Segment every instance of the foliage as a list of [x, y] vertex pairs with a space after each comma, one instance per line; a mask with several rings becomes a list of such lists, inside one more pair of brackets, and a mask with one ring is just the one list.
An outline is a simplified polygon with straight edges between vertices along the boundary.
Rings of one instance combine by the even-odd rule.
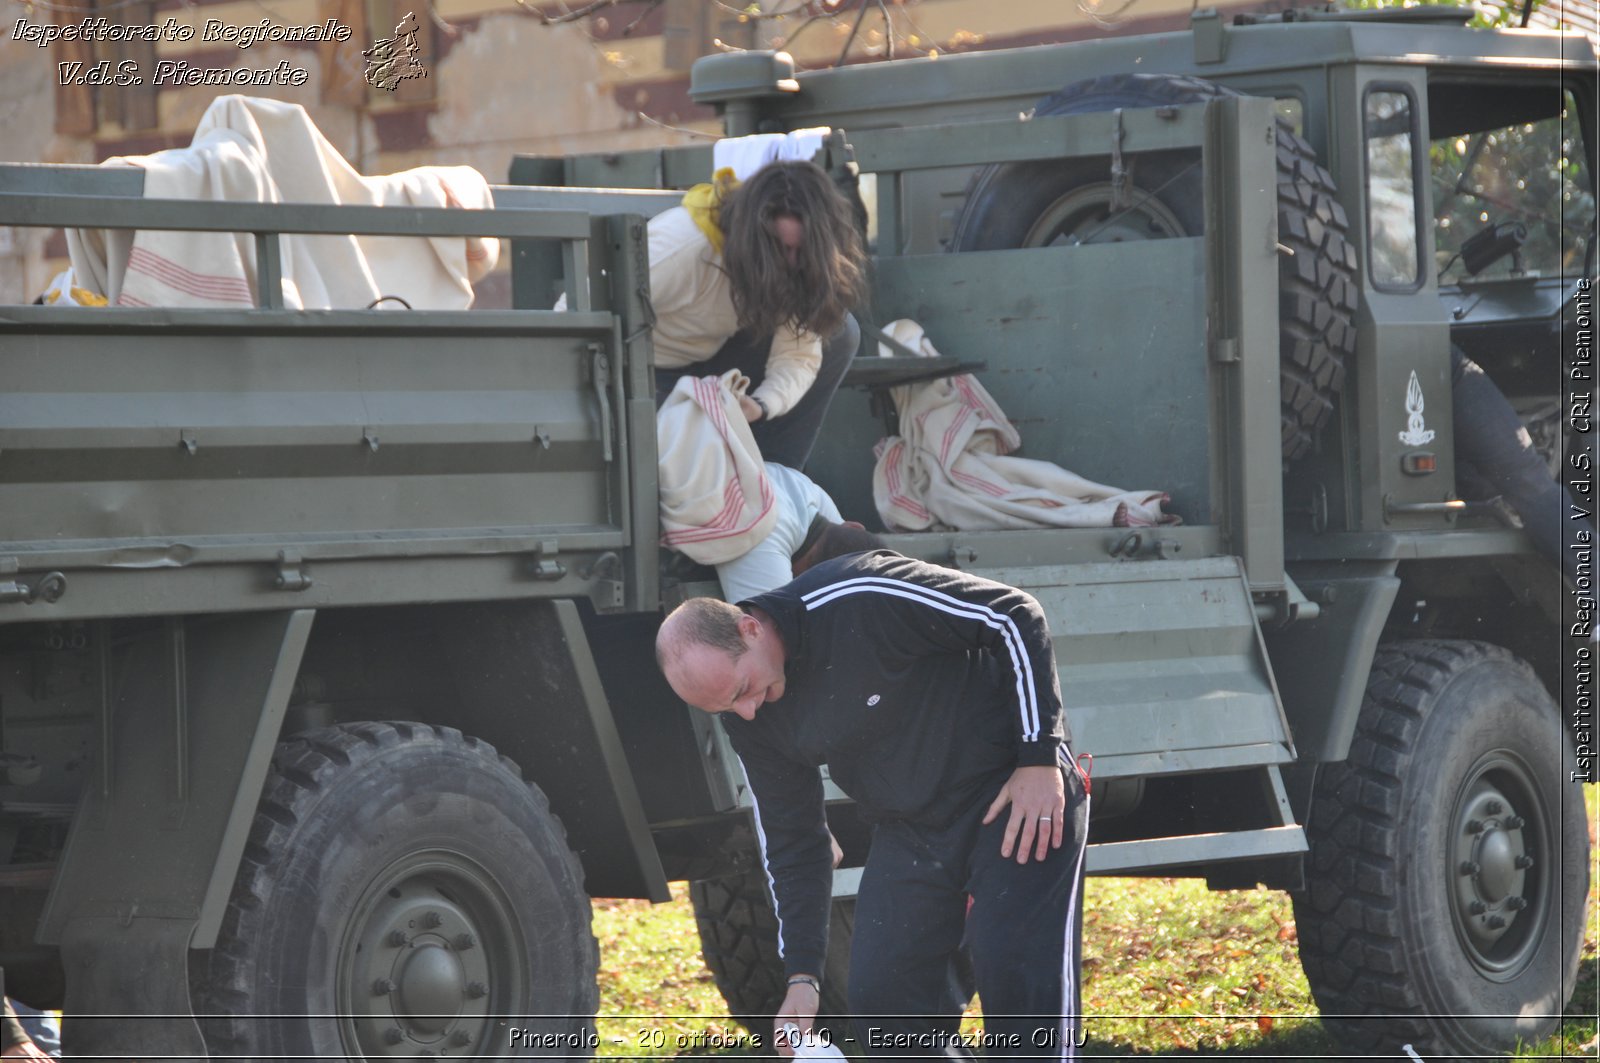
[[[1296, 928], [1287, 895], [1266, 889], [1212, 893], [1196, 880], [1093, 878], [1086, 887], [1083, 975], [1089, 1056], [1160, 1055], [1295, 1058], [1305, 1063], [1338, 1058], [1336, 1044], [1323, 1032], [1298, 960]], [[671, 903], [655, 907], [635, 901], [596, 902], [595, 926], [601, 945], [601, 1058], [751, 1057], [751, 1044], [724, 1014], [725, 1007], [700, 959], [693, 915], [680, 883]], [[1580, 979], [1561, 1030], [1545, 1043], [1518, 1051], [1517, 1059], [1593, 1057], [1600, 988], [1597, 954], [1600, 923], [1593, 892]], [[1586, 786], [1592, 833], [1600, 807], [1600, 786]], [[978, 1030], [975, 1006], [963, 1030]]]

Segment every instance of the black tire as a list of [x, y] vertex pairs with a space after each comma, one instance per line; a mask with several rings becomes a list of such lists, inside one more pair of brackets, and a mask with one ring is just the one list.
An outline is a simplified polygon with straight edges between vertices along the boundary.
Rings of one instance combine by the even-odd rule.
[[1498, 646], [1466, 641], [1416, 641], [1379, 648], [1348, 760], [1320, 770], [1307, 827], [1311, 846], [1307, 890], [1294, 898], [1302, 965], [1329, 1030], [1358, 1051], [1395, 1054], [1408, 1042], [1425, 1058], [1498, 1056], [1517, 1043], [1533, 1043], [1551, 1033], [1573, 987], [1582, 943], [1588, 888], [1589, 845], [1582, 789], [1567, 781], [1574, 760], [1555, 705], [1528, 665]]
[[[1310, 145], [1280, 119], [1277, 143], [1279, 242], [1292, 252], [1280, 255], [1280, 358], [1282, 449], [1286, 464], [1311, 451], [1340, 391], [1356, 340], [1353, 318], [1360, 296], [1347, 216], [1337, 201], [1332, 176], [1318, 164]], [[990, 165], [975, 174], [948, 246], [957, 252], [1193, 236], [1203, 233], [1204, 203], [1201, 170], [1194, 152], [1160, 152], [1127, 157], [1130, 208], [1114, 211], [1109, 166], [1104, 159], [1063, 160]], [[1190, 104], [1237, 93], [1191, 76], [1109, 75], [1076, 83], [1041, 101], [1033, 112], [1041, 117]]]
[[[765, 1045], [770, 1044], [773, 1018], [787, 991], [777, 940], [777, 922], [762, 872], [754, 872], [691, 883], [689, 892], [700, 937], [703, 957], [733, 1017]], [[847, 990], [855, 905], [853, 897], [834, 901], [830, 916], [828, 956], [822, 979], [822, 997], [818, 1024], [828, 1028], [839, 1045], [849, 1031], [839, 1017], [848, 1015]]]
[[[308, 732], [278, 746], [216, 947], [196, 993], [210, 1052], [236, 1058], [374, 1059], [398, 1055], [566, 1056], [585, 1059], [593, 1055], [597, 954], [580, 867], [542, 793], [524, 782], [517, 768], [485, 743], [451, 729], [404, 723], [358, 723]], [[529, 1029], [528, 1047], [514, 1048], [508, 1026]]]
[[[706, 963], [733, 1017], [765, 1043], [771, 1033], [773, 1017], [787, 991], [777, 941], [777, 922], [762, 872], [751, 873], [691, 883], [690, 893]], [[823, 979], [819, 1024], [831, 1031], [834, 1044], [853, 1055], [858, 1044], [843, 1041], [851, 1032], [846, 1017], [850, 1014], [847, 993], [855, 908], [854, 897], [835, 899], [830, 916], [828, 953]], [[953, 1007], [960, 1011], [975, 994], [975, 979], [965, 950], [955, 959], [948, 982]]]

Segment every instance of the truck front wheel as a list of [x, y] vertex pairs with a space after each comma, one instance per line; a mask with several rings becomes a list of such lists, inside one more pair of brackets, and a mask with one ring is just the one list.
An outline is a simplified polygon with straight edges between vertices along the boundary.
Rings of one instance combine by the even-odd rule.
[[487, 744], [450, 729], [403, 723], [356, 723], [303, 734], [279, 745], [216, 946], [195, 992], [211, 1054], [242, 1058], [380, 1058], [392, 1056], [592, 1056], [597, 956], [580, 868], [543, 796]]
[[1348, 761], [1321, 770], [1307, 824], [1311, 845], [1307, 890], [1294, 898], [1302, 963], [1327, 1027], [1362, 1051], [1394, 1052], [1407, 1042], [1424, 1056], [1492, 1056], [1551, 1033], [1574, 986], [1587, 905], [1589, 844], [1582, 789], [1568, 780], [1573, 761], [1556, 706], [1527, 665], [1500, 647], [1475, 642], [1438, 640], [1391, 644], [1377, 654]]

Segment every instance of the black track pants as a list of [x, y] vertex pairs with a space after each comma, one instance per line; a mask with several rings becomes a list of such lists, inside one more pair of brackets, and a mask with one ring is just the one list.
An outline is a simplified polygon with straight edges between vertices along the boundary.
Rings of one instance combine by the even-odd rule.
[[1078, 983], [1082, 898], [1082, 864], [1089, 804], [1076, 771], [1065, 768], [1069, 822], [1062, 848], [1023, 865], [999, 855], [1007, 814], [986, 826], [980, 824], [987, 803], [976, 806], [950, 827], [936, 831], [893, 821], [876, 826], [856, 903], [849, 995], [857, 1041], [871, 1058], [970, 1058], [973, 1044], [958, 1037], [961, 1006], [952, 987], [956, 951], [967, 944], [985, 1017], [981, 1048], [988, 1057], [1075, 1059], [1081, 1012]]

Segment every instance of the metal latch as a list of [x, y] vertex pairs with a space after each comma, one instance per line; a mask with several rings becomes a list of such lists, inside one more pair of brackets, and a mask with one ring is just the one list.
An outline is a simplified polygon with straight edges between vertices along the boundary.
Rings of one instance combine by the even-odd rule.
[[312, 587], [314, 581], [309, 575], [304, 561], [297, 551], [283, 550], [278, 553], [279, 560], [274, 585], [279, 589], [290, 591], [303, 591]]
[[604, 348], [599, 344], [590, 344], [592, 382], [600, 409], [600, 424], [603, 458], [608, 463], [613, 461], [612, 420], [609, 390], [610, 380], [610, 360]]
[[595, 559], [593, 563], [581, 570], [579, 574], [582, 578], [593, 581], [590, 588], [591, 600], [597, 610], [612, 610], [622, 608], [625, 603], [625, 585], [622, 558], [616, 552], [607, 551]]
[[0, 558], [0, 604], [15, 603], [32, 604], [39, 600], [52, 605], [65, 594], [67, 587], [66, 577], [60, 571], [52, 571], [28, 580], [16, 578], [21, 566], [16, 558]]
[[1125, 136], [1122, 109], [1117, 107], [1113, 112], [1113, 122], [1111, 156], [1111, 206], [1115, 211], [1131, 206], [1131, 198], [1128, 193], [1128, 173], [1123, 158], [1122, 147]]
[[1220, 364], [1238, 363], [1241, 359], [1240, 344], [1238, 338], [1224, 337], [1216, 340], [1213, 346], [1213, 360]]

